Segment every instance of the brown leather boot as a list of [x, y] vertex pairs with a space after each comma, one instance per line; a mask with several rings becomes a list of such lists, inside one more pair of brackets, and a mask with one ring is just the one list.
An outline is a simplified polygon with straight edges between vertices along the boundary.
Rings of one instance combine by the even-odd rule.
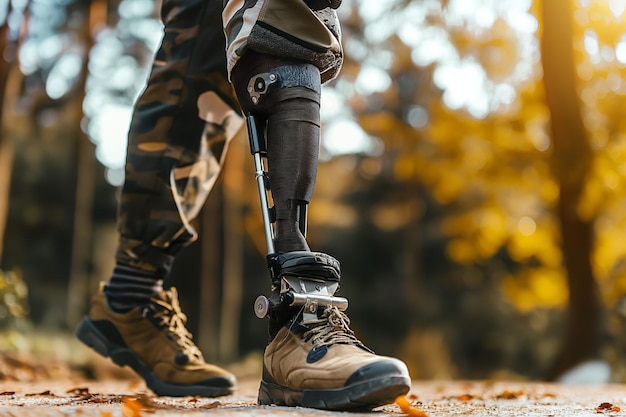
[[176, 289], [172, 288], [153, 297], [150, 304], [132, 309], [127, 313], [116, 313], [109, 308], [101, 291], [93, 297], [89, 314], [82, 320], [76, 331], [77, 338], [105, 357], [109, 357], [120, 366], [128, 365], [144, 379], [148, 387], [158, 395], [171, 396], [198, 396], [213, 397], [231, 394], [235, 388], [236, 380], [232, 374], [217, 366], [205, 363], [202, 354], [193, 341], [191, 333], [185, 327], [186, 317], [180, 309]]
[[398, 359], [376, 355], [359, 341], [349, 327], [349, 318], [336, 307], [327, 307], [319, 318], [301, 322], [293, 320], [279, 330], [265, 350], [263, 376], [259, 391], [259, 404], [271, 404], [308, 407], [332, 410], [350, 410], [359, 409], [368, 410], [381, 405], [392, 403], [398, 396], [406, 394], [410, 390], [411, 382], [406, 365]]

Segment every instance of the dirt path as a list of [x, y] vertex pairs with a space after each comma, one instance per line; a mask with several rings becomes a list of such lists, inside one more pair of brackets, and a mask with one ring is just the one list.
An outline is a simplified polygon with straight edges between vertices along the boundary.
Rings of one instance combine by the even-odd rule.
[[[89, 381], [79, 380], [44, 381], [35, 383], [0, 382], [0, 416], [20, 417], [25, 416], [41, 417], [48, 416], [123, 417], [208, 416], [361, 416], [406, 415], [397, 404], [381, 407], [370, 413], [340, 413], [307, 409], [256, 405], [257, 379], [250, 378], [240, 381], [239, 389], [236, 395], [215, 399], [154, 397], [142, 383], [134, 380]], [[416, 382], [407, 397], [412, 407], [412, 415], [422, 415], [418, 410], [429, 416], [596, 416], [601, 415], [626, 416], [626, 385], [615, 385], [580, 387], [538, 383], [474, 382]]]

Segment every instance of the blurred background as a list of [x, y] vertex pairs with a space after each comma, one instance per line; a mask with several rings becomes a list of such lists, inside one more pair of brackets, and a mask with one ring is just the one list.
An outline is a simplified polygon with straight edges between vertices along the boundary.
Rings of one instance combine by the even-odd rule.
[[[579, 364], [595, 360], [611, 372], [602, 377], [626, 383], [626, 246], [623, 242], [626, 213], [626, 0], [344, 0], [339, 12], [342, 21], [346, 62], [339, 78], [324, 87], [322, 152], [318, 181], [309, 216], [309, 241], [313, 249], [332, 254], [342, 262], [342, 295], [349, 298], [353, 330], [375, 351], [405, 359], [415, 379], [518, 379], [553, 380]], [[0, 365], [24, 357], [54, 357], [93, 374], [88, 350], [74, 341], [72, 334], [99, 282], [108, 278], [113, 266], [117, 193], [123, 181], [126, 135], [134, 100], [141, 91], [162, 31], [157, 0], [0, 0], [0, 358]], [[168, 284], [178, 287], [188, 324], [207, 359], [229, 365], [257, 357], [267, 342], [266, 323], [253, 316], [253, 299], [269, 291], [260, 209], [245, 132], [241, 132], [230, 150], [224, 170], [199, 219], [200, 240], [181, 253]]]

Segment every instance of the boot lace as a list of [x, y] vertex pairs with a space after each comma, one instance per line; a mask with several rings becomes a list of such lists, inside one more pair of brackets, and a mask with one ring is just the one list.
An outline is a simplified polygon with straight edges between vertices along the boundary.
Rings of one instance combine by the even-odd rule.
[[151, 301], [155, 304], [156, 310], [152, 316], [158, 323], [159, 327], [166, 328], [169, 334], [168, 336], [175, 341], [183, 353], [189, 357], [195, 357], [202, 360], [202, 353], [192, 340], [192, 335], [186, 327], [187, 317], [181, 310], [178, 299], [176, 288], [171, 288], [163, 293], [164, 299], [153, 297]]
[[310, 341], [315, 349], [324, 346], [329, 346], [333, 344], [350, 344], [364, 347], [363, 343], [356, 337], [354, 333], [349, 327], [350, 321], [346, 314], [341, 311], [336, 307], [329, 307], [324, 310], [321, 318], [307, 321], [301, 324], [310, 329], [303, 333], [304, 341]]

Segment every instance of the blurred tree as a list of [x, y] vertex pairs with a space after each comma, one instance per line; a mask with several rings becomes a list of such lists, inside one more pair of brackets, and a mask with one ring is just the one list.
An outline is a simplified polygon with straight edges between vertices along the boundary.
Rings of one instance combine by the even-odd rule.
[[573, 18], [574, 14], [569, 0], [542, 1], [543, 9], [542, 57], [547, 105], [550, 111], [550, 122], [553, 145], [552, 165], [554, 174], [559, 184], [559, 196], [556, 208], [560, 226], [561, 241], [565, 268], [567, 272], [569, 295], [566, 338], [554, 369], [554, 377], [585, 361], [597, 358], [600, 352], [600, 329], [601, 307], [591, 263], [591, 256], [594, 243], [593, 218], [581, 217], [579, 207], [585, 185], [589, 173], [593, 155], [581, 115], [575, 71]]
[[[0, 29], [0, 132], [0, 260], [2, 259], [5, 230], [8, 213], [8, 207], [13, 160], [13, 141], [10, 135], [10, 123], [13, 109], [17, 101], [21, 76], [17, 63], [17, 55], [20, 43], [23, 39], [27, 24], [29, 1], [18, 8], [14, 8], [12, 1], [7, 1]], [[18, 20], [17, 28], [11, 28], [10, 19]]]
[[[77, 173], [73, 221], [72, 251], [67, 294], [66, 324], [72, 328], [79, 322], [85, 311], [90, 293], [89, 279], [93, 236], [93, 210], [95, 186], [96, 165], [95, 149], [87, 136], [82, 132], [77, 135], [75, 156]], [[89, 70], [89, 54], [94, 44], [94, 37], [99, 29], [107, 23], [106, 2], [102, 0], [95, 0], [85, 5], [83, 12], [82, 25], [77, 31], [85, 45], [81, 68], [77, 80], [78, 92], [76, 100], [74, 125], [79, 127], [84, 117], [82, 106], [86, 93], [86, 87]]]

